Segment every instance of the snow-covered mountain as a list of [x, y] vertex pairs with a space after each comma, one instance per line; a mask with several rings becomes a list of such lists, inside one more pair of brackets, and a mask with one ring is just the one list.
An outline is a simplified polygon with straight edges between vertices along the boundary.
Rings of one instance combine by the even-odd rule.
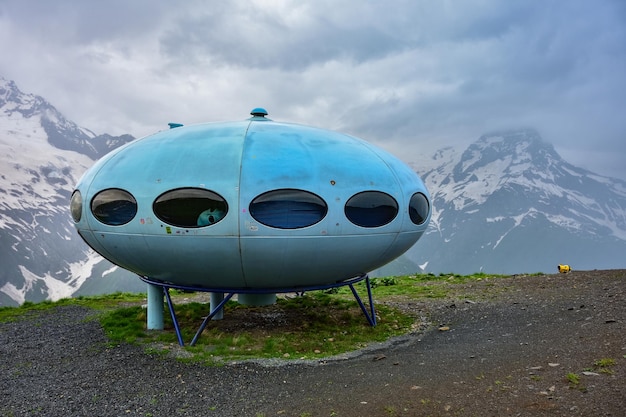
[[559, 263], [567, 263], [576, 269], [626, 268], [626, 182], [598, 175], [572, 165], [563, 160], [549, 143], [544, 142], [536, 131], [525, 129], [484, 135], [462, 153], [450, 148], [439, 150], [428, 163], [429, 167], [423, 164], [414, 167], [424, 180], [433, 197], [433, 215], [428, 231], [409, 253], [409, 258], [429, 272], [473, 273], [480, 271], [491, 273], [554, 272]]
[[94, 284], [85, 285], [91, 276], [109, 275], [109, 279], [100, 281], [99, 286], [110, 287], [125, 274], [95, 254], [82, 241], [75, 231], [68, 212], [68, 201], [74, 186], [81, 175], [99, 157], [118, 146], [133, 139], [130, 135], [115, 137], [95, 134], [67, 120], [51, 105], [39, 96], [22, 93], [13, 82], [0, 77], [0, 266], [0, 306], [18, 304], [26, 300], [35, 301], [65, 297], [90, 287]]

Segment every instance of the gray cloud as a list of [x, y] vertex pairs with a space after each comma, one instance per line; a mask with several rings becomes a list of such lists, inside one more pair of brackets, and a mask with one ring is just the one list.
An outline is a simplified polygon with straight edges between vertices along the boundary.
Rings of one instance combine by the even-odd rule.
[[[340, 19], [327, 13], [337, 6], [294, 3], [295, 8], [286, 13], [284, 9], [256, 6], [238, 6], [233, 3], [221, 3], [218, 8], [182, 16], [176, 20], [175, 25], [161, 39], [162, 52], [171, 58], [193, 61], [208, 57], [217, 65], [295, 71], [299, 71], [331, 61], [338, 60], [359, 63], [389, 55], [406, 47], [406, 39], [398, 34], [371, 25], [372, 19], [362, 20], [357, 16], [341, 15]], [[371, 8], [371, 4], [365, 3], [363, 8]]]
[[174, 120], [186, 123], [244, 118], [251, 107], [266, 106], [274, 119], [298, 122], [339, 130], [360, 136], [410, 160], [416, 153], [429, 152], [447, 144], [464, 144], [491, 130], [532, 125], [571, 162], [600, 173], [626, 178], [625, 158], [626, 120], [623, 116], [626, 81], [626, 3], [619, 0], [593, 1], [513, 1], [479, 0], [463, 2], [405, 0], [396, 2], [264, 1], [203, 2], [199, 1], [146, 1], [93, 3], [74, 0], [45, 1], [5, 0], [0, 3], [0, 50], [7, 59], [0, 60], [0, 74], [17, 82], [21, 89], [43, 95], [74, 121], [97, 132], [149, 134]]

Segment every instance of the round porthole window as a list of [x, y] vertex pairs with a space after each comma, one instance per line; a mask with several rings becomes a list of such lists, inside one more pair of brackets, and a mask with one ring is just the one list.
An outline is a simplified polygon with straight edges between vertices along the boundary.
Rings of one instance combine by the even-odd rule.
[[346, 217], [353, 223], [359, 226], [371, 228], [385, 225], [391, 222], [398, 214], [398, 205], [395, 199], [388, 194], [377, 191], [366, 191], [354, 195], [347, 201], [344, 209]]
[[281, 189], [267, 192], [258, 196], [250, 203], [249, 208], [250, 215], [259, 222], [267, 226], [284, 229], [294, 229], [301, 228], [313, 225], [322, 220], [326, 215], [328, 210], [327, 205], [322, 198], [308, 191], [293, 189]]
[[76, 223], [80, 222], [82, 215], [82, 196], [79, 190], [75, 190], [71, 196], [70, 205], [70, 209], [71, 215], [73, 219]]
[[217, 223], [225, 217], [228, 211], [228, 206], [224, 198], [212, 191], [199, 188], [182, 188], [168, 191], [160, 195], [155, 201], [153, 205], [153, 211], [158, 218], [165, 223], [175, 226], [189, 228], [193, 228], [209, 226]]
[[417, 225], [423, 224], [427, 218], [429, 213], [429, 204], [428, 200], [424, 194], [417, 192], [411, 197], [409, 207], [409, 213], [411, 221]]
[[96, 194], [91, 202], [91, 210], [95, 218], [105, 224], [113, 226], [123, 225], [131, 221], [135, 216], [137, 212], [137, 203], [134, 197], [127, 191], [120, 189], [106, 189]]

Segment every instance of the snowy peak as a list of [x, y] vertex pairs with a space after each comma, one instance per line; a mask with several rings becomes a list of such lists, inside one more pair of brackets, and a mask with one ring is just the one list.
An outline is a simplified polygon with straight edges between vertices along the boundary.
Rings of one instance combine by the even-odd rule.
[[[438, 151], [420, 173], [431, 194], [433, 202], [431, 223], [424, 240], [431, 247], [413, 261], [420, 265], [426, 263], [436, 271], [455, 265], [449, 269], [473, 272], [484, 267], [489, 270], [511, 272], [526, 270], [525, 263], [542, 261], [546, 263], [557, 253], [577, 253], [577, 261], [590, 267], [616, 267], [623, 258], [623, 250], [626, 246], [626, 182], [598, 175], [567, 163], [535, 130], [525, 129], [484, 135], [462, 152], [448, 148]], [[463, 265], [456, 267], [461, 260]]]
[[547, 170], [556, 164], [562, 163], [562, 160], [551, 145], [543, 141], [537, 132], [529, 129], [510, 131], [483, 135], [462, 154], [460, 163], [455, 170], [455, 174], [463, 174], [476, 171], [495, 163], [505, 168], [504, 173], [512, 175], [534, 169]]
[[20, 125], [19, 119], [26, 119], [20, 124], [32, 125], [33, 123], [44, 130], [45, 134], [36, 136], [47, 139], [49, 143], [57, 149], [74, 151], [86, 155], [93, 160], [97, 159], [117, 147], [134, 139], [131, 135], [124, 135], [117, 137], [106, 135], [98, 136], [90, 130], [83, 128], [68, 120], [53, 106], [40, 96], [23, 93], [14, 82], [0, 77], [0, 116], [10, 120], [17, 121]]
[[436, 168], [423, 173], [423, 177], [434, 196], [448, 203], [454, 203], [455, 209], [462, 210], [483, 204], [489, 198], [500, 191], [513, 190], [520, 194], [525, 193], [527, 199], [538, 199], [544, 201], [555, 198], [577, 199], [588, 206], [588, 199], [596, 197], [601, 201], [607, 196], [607, 192], [625, 197], [626, 183], [620, 180], [600, 176], [572, 165], [563, 160], [551, 144], [545, 142], [535, 130], [525, 129], [483, 135], [460, 154], [449, 148], [438, 151], [432, 158], [439, 163]]
[[558, 178], [568, 174], [564, 171], [565, 167], [571, 172], [578, 170], [566, 163], [558, 154], [552, 145], [544, 142], [538, 133], [533, 130], [528, 129], [485, 135], [481, 137], [464, 151], [453, 171], [455, 182], [478, 180], [489, 183], [488, 188], [494, 185], [492, 181], [487, 181], [487, 177], [492, 178], [506, 179], [506, 182], [499, 182], [503, 185], [512, 181], [529, 188], [542, 187], [545, 182], [554, 182]]
[[32, 94], [26, 94], [22, 93], [14, 82], [0, 77], [0, 108], [3, 113], [10, 115], [14, 112], [20, 113], [23, 117], [28, 118], [46, 111], [47, 105], [45, 100], [39, 96], [36, 96]]

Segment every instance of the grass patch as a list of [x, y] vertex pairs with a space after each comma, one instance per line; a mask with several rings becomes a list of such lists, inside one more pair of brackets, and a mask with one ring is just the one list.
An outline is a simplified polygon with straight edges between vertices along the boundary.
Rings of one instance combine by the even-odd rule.
[[[276, 305], [259, 307], [245, 306], [231, 301], [226, 304], [223, 320], [210, 321], [194, 347], [185, 348], [192, 353], [190, 360], [205, 362], [217, 362], [255, 358], [312, 359], [330, 356], [364, 347], [370, 343], [386, 340], [391, 337], [409, 332], [416, 319], [385, 305], [376, 305], [378, 324], [374, 327], [369, 326], [356, 302], [317, 291], [293, 298], [278, 298]], [[146, 312], [140, 305], [112, 310], [102, 316], [101, 322], [110, 340], [117, 342], [175, 345], [177, 341], [171, 318], [166, 315], [164, 331], [149, 331], [145, 330]], [[194, 302], [175, 306], [184, 340], [188, 343], [208, 312], [208, 304]]]
[[580, 383], [580, 377], [578, 374], [574, 373], [569, 373], [565, 376], [568, 381], [570, 385], [570, 388], [574, 388], [578, 386]]
[[[463, 284], [498, 278], [511, 277], [507, 275], [498, 275], [482, 273], [478, 273], [470, 275], [462, 275], [450, 273], [434, 274], [431, 273], [427, 274], [416, 274], [403, 276], [375, 278], [371, 279], [372, 291], [376, 299], [383, 299], [387, 297], [400, 296], [412, 299], [435, 298], [444, 298], [450, 295], [452, 291], [456, 289], [459, 284]], [[352, 296], [348, 287], [341, 287], [332, 292]], [[360, 289], [359, 293], [365, 293], [365, 283], [361, 282], [354, 286]]]
[[594, 362], [594, 366], [595, 368], [598, 372], [607, 374], [611, 375], [615, 372], [610, 368], [616, 364], [616, 360], [611, 358], [603, 358]]
[[145, 294], [129, 293], [118, 292], [110, 294], [94, 296], [80, 296], [73, 298], [66, 298], [53, 302], [48, 300], [36, 303], [27, 301], [18, 307], [0, 307], [0, 322], [4, 322], [18, 319], [37, 312], [44, 311], [61, 306], [82, 306], [97, 310], [105, 310], [117, 307], [125, 303], [136, 303], [140, 302], [146, 298]]

